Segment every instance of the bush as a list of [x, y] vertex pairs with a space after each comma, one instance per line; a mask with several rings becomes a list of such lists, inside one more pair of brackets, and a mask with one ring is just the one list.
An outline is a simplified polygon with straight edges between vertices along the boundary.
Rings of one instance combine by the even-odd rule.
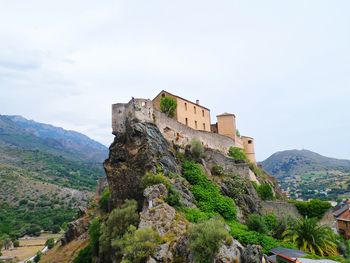
[[78, 255], [77, 256], [73, 261], [73, 263], [91, 263], [92, 261], [92, 253], [91, 244], [88, 245], [88, 246], [79, 251]]
[[40, 252], [39, 250], [36, 254], [36, 255], [33, 260], [35, 263], [38, 263], [40, 260], [42, 256], [41, 250]]
[[128, 261], [137, 263], [139, 262], [143, 262], [151, 255], [156, 252], [156, 247], [161, 243], [161, 239], [158, 233], [151, 228], [141, 228], [136, 230], [136, 226], [130, 226], [125, 234], [122, 239], [115, 239], [113, 242], [113, 247], [118, 251], [120, 255], [124, 255], [123, 259], [130, 260]]
[[211, 181], [207, 177], [204, 173], [199, 164], [192, 162], [186, 161], [183, 165], [183, 175], [192, 186], [191, 191], [196, 199], [198, 208], [204, 212], [213, 213], [217, 213], [221, 215], [226, 219], [231, 219], [235, 218], [236, 212], [236, 208], [234, 202], [231, 198], [223, 196], [221, 193], [219, 188]]
[[101, 259], [104, 262], [110, 262], [109, 254], [112, 249], [111, 246], [112, 240], [122, 237], [130, 225], [136, 226], [138, 225], [139, 217], [137, 211], [137, 202], [134, 200], [126, 200], [124, 204], [119, 208], [113, 210], [110, 214], [106, 222], [101, 225], [100, 231], [101, 235], [99, 239], [99, 247]]
[[231, 147], [230, 146], [228, 155], [234, 159], [234, 160], [239, 161], [247, 161], [247, 159], [246, 155], [244, 151], [244, 149], [237, 147]]
[[248, 216], [247, 225], [248, 229], [254, 231], [264, 234], [266, 234], [268, 231], [268, 229], [265, 221], [264, 218], [257, 214], [252, 214]]
[[326, 201], [322, 201], [318, 199], [314, 199], [312, 200], [307, 202], [299, 201], [295, 203], [295, 205], [301, 215], [305, 216], [304, 217], [321, 219], [326, 212], [331, 208], [331, 204], [330, 203]]
[[256, 190], [259, 196], [262, 200], [274, 200], [275, 198], [273, 190], [270, 184], [266, 183], [264, 183], [260, 185], [255, 185]]
[[101, 222], [100, 218], [96, 218], [92, 220], [89, 227], [88, 232], [90, 240], [92, 255], [96, 255], [97, 256], [99, 252], [99, 242], [101, 226]]
[[198, 140], [193, 139], [191, 142], [191, 146], [190, 149], [192, 157], [196, 160], [198, 160], [203, 156], [204, 150], [202, 143]]
[[154, 174], [150, 172], [147, 172], [141, 179], [140, 185], [142, 189], [144, 189], [150, 186], [158, 184], [163, 184], [168, 188], [170, 188], [170, 183], [168, 179], [161, 173]]
[[[16, 248], [20, 246], [19, 240], [16, 240], [13, 242], [13, 246]], [[1, 249], [0, 248], [0, 250], [1, 250]]]
[[190, 227], [189, 232], [189, 249], [193, 252], [194, 256], [195, 262], [205, 263], [213, 262], [214, 255], [216, 254], [221, 245], [225, 243], [228, 240], [232, 240], [229, 234], [225, 228], [224, 223], [218, 220], [208, 220]]
[[184, 210], [185, 216], [187, 220], [191, 222], [196, 223], [200, 222], [205, 221], [213, 217], [215, 217], [215, 214], [213, 213], [208, 213], [200, 211], [198, 208], [187, 208], [185, 209]]
[[180, 195], [178, 191], [173, 187], [171, 186], [168, 190], [168, 195], [165, 200], [168, 204], [174, 207], [181, 208], [182, 206]]
[[45, 246], [49, 247], [48, 248], [48, 249], [52, 249], [54, 247], [55, 243], [55, 242], [54, 238], [52, 238], [48, 239], [45, 243]]
[[212, 175], [220, 176], [224, 174], [224, 168], [221, 166], [217, 164], [213, 165], [213, 166], [211, 170]]
[[177, 107], [177, 103], [175, 99], [171, 97], [165, 96], [166, 97], [162, 97], [160, 101], [160, 108], [161, 112], [165, 113], [168, 117], [172, 117], [171, 118], [175, 116], [176, 109]]
[[108, 187], [106, 188], [105, 188], [99, 201], [99, 205], [100, 209], [104, 212], [108, 212], [109, 208], [109, 205], [110, 191]]

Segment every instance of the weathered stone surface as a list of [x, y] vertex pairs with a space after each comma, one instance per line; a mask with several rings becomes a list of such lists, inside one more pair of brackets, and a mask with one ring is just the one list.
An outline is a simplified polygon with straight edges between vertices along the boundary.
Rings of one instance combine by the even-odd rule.
[[233, 244], [227, 245], [225, 244], [220, 247], [218, 252], [215, 257], [214, 262], [217, 263], [238, 262], [236, 263], [241, 262], [241, 257], [244, 250], [244, 248], [237, 240], [233, 240], [232, 243]]
[[192, 208], [196, 207], [195, 203], [195, 199], [193, 195], [190, 190], [189, 191], [190, 186], [188, 182], [182, 178], [175, 178], [172, 182], [172, 183], [176, 190], [178, 190], [179, 193], [181, 197], [181, 202], [185, 207]]
[[263, 258], [263, 254], [261, 246], [255, 245], [248, 245], [243, 252], [242, 258], [242, 262], [245, 263], [261, 263]]
[[172, 172], [179, 173], [175, 157], [169, 149], [169, 145], [160, 132], [156, 125], [149, 123], [142, 123], [135, 120], [131, 120], [127, 119], [125, 124], [126, 126], [126, 132], [121, 134], [117, 134], [110, 148], [109, 158], [105, 161], [104, 166], [111, 191], [111, 202], [112, 208], [118, 207], [123, 203], [125, 199], [136, 199], [142, 205], [143, 196], [140, 190], [140, 180], [146, 171], [155, 171], [156, 164], [160, 163], [165, 174]]
[[87, 217], [83, 217], [79, 219], [68, 224], [68, 228], [64, 235], [61, 239], [61, 244], [64, 245], [65, 245], [72, 241], [72, 240], [80, 238], [81, 236], [85, 236], [87, 233], [87, 232], [89, 225], [89, 221]]
[[186, 225], [184, 221], [177, 218], [175, 209], [161, 199], [166, 197], [167, 191], [163, 184], [158, 184], [153, 186], [147, 187], [144, 191], [144, 195], [146, 199], [143, 208], [142, 212], [140, 214], [140, 219], [139, 228], [150, 227], [157, 231], [160, 236], [163, 236], [167, 234], [171, 234], [175, 236], [183, 234], [186, 230]]

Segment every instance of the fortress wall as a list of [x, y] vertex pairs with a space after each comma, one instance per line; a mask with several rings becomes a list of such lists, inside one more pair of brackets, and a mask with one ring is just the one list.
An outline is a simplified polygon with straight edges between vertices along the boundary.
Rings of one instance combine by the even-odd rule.
[[177, 145], [184, 148], [186, 145], [190, 144], [193, 139], [200, 140], [205, 147], [218, 150], [227, 154], [229, 147], [234, 146], [234, 141], [229, 137], [205, 131], [196, 130], [192, 129], [185, 125], [173, 119], [168, 117], [164, 114], [154, 109], [155, 122], [158, 127], [163, 135], [167, 140], [172, 142]]
[[112, 124], [113, 134], [120, 133], [125, 133], [125, 122], [127, 118], [132, 119], [137, 119], [144, 122], [153, 122], [153, 105], [152, 101], [145, 99], [134, 99], [127, 103], [118, 103], [112, 105]]
[[234, 140], [229, 137], [222, 135], [205, 131], [195, 130], [173, 119], [168, 117], [163, 113], [153, 108], [153, 103], [151, 100], [143, 99], [134, 99], [127, 103], [118, 103], [112, 105], [112, 124], [113, 134], [122, 133], [126, 132], [125, 121], [128, 119], [137, 119], [142, 122], [150, 122], [156, 124], [165, 138], [169, 141], [183, 148], [190, 144], [193, 139], [196, 139], [202, 142], [203, 146], [209, 148], [221, 151], [222, 152], [227, 153], [229, 148], [230, 147], [235, 145]]

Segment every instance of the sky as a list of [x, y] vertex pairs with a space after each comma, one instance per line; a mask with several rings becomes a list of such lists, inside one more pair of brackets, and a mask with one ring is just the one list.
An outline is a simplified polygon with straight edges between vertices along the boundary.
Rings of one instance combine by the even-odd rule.
[[96, 1], [0, 0], [0, 114], [21, 115], [27, 118], [81, 132], [108, 146], [114, 140], [111, 131], [111, 103], [127, 102], [133, 97], [153, 99], [163, 89], [193, 101], [199, 99], [201, 104], [211, 109], [211, 119], [223, 112], [236, 113], [238, 128], [241, 134], [254, 137], [257, 158], [260, 162], [277, 151], [292, 149], [308, 149], [327, 156], [350, 159], [350, 0], [263, 0], [173, 1], [161, 0], [135, 1], [131, 0], [119, 1], [104, 0]]

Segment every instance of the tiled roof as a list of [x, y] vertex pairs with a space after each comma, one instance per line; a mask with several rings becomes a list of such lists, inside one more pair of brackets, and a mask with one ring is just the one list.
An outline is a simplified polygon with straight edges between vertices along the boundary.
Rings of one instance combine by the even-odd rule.
[[349, 210], [349, 205], [347, 204], [345, 205], [341, 208], [337, 210], [334, 212], [333, 213], [334, 216], [337, 217], [339, 216], [347, 210]]
[[154, 98], [157, 98], [160, 94], [164, 92], [165, 93], [169, 94], [170, 95], [186, 101], [193, 104], [197, 105], [202, 108], [207, 109], [209, 112], [210, 110], [210, 109], [198, 104], [195, 102], [193, 102], [184, 98], [173, 94], [167, 91], [163, 90]]
[[350, 221], [350, 210], [348, 209], [346, 210], [337, 217], [337, 220], [348, 221]]

